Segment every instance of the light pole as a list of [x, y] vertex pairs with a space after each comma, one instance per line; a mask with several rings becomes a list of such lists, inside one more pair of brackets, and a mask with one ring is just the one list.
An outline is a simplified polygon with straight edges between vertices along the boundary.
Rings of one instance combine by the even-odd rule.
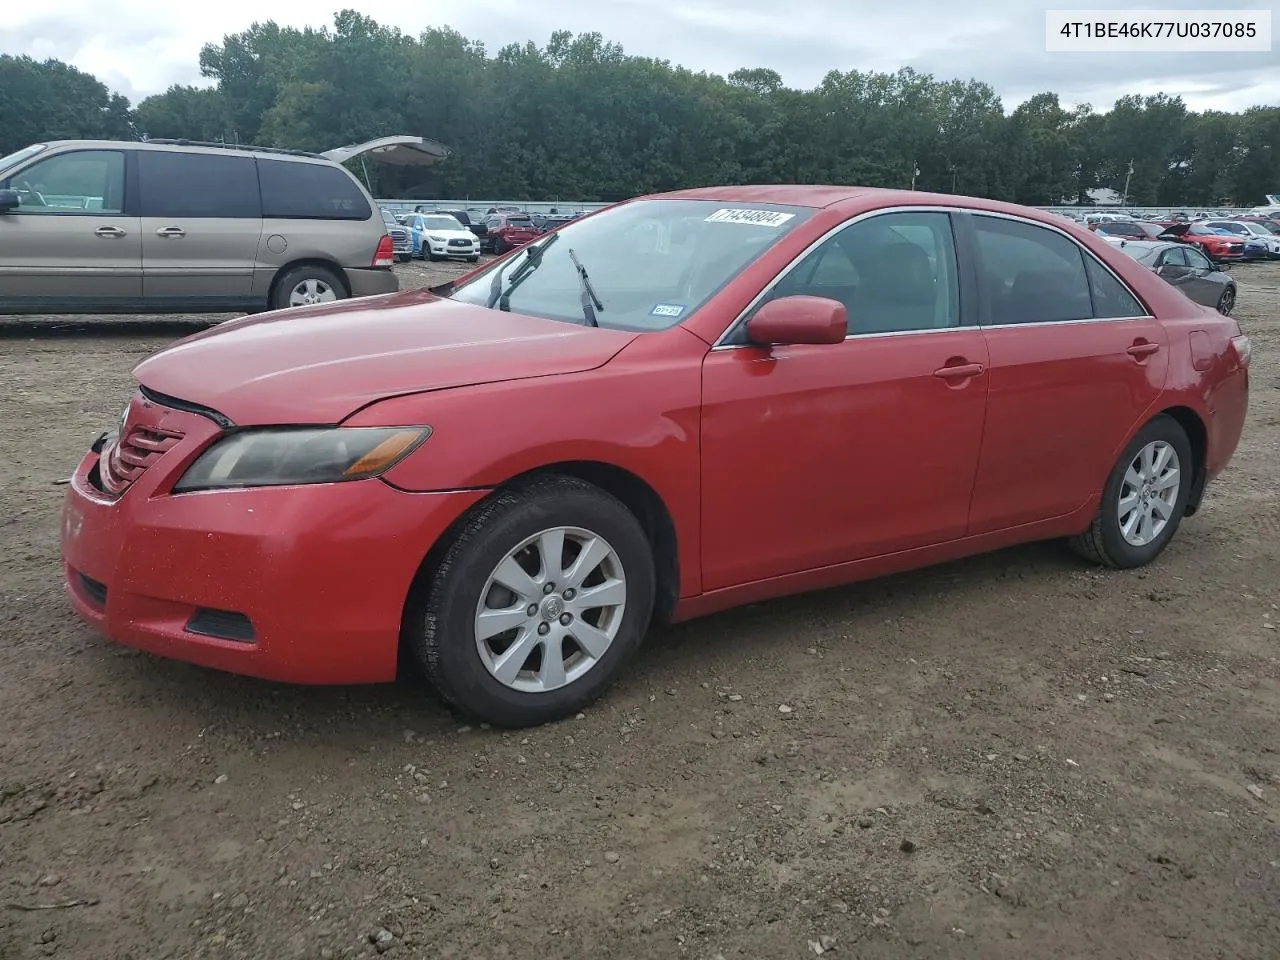
[[1134, 171], [1132, 158], [1129, 162], [1124, 189], [1122, 197], [1122, 202], [1121, 206], [1127, 206], [1127, 198], [1129, 187], [1131, 177]]
[[916, 179], [920, 173], [915, 161], [913, 160], [912, 164], [913, 170], [910, 189], [914, 192], [915, 188]]
[[949, 166], [952, 177], [951, 193], [956, 194], [957, 176], [957, 168], [954, 163]]

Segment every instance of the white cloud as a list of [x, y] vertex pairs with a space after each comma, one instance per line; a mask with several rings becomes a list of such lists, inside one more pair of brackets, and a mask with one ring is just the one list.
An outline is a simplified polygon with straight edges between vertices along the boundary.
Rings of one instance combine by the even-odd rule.
[[[1280, 66], [1274, 54], [1049, 54], [1044, 51], [1044, 8], [1098, 8], [1097, 0], [1036, 5], [1020, 0], [986, 0], [981, 4], [957, 4], [947, 0], [904, 0], [872, 6], [843, 0], [804, 0], [791, 4], [770, 0], [558, 0], [550, 4], [523, 0], [483, 0], [465, 5], [390, 4], [337, 0], [334, 11], [316, 6], [312, 0], [274, 0], [272, 4], [234, 0], [186, 6], [165, 0], [48, 0], [42, 4], [11, 5], [0, 24], [0, 51], [61, 59], [93, 74], [134, 101], [178, 83], [202, 84], [197, 61], [201, 46], [266, 18], [294, 27], [330, 25], [336, 8], [349, 6], [414, 35], [429, 27], [448, 25], [494, 50], [510, 42], [545, 42], [553, 30], [598, 31], [632, 53], [664, 59], [698, 70], [726, 73], [739, 67], [773, 67], [793, 86], [812, 87], [831, 69], [893, 70], [908, 65], [942, 79], [974, 77], [992, 84], [1010, 108], [1040, 90], [1056, 90], [1066, 102], [1088, 102], [1103, 110], [1126, 92], [1181, 94], [1192, 108], [1239, 109], [1255, 104], [1280, 102]], [[1204, 0], [1126, 0], [1125, 7], [1158, 9], [1208, 7]], [[1231, 8], [1270, 8], [1268, 0], [1233, 0]]]

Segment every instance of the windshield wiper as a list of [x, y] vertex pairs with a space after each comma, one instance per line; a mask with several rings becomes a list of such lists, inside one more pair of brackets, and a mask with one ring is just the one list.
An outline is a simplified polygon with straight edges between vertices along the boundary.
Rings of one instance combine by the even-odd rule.
[[[528, 247], [523, 258], [513, 258], [496, 271], [491, 283], [489, 297], [485, 307], [492, 308], [497, 304], [499, 310], [510, 311], [509, 301], [512, 293], [541, 263], [545, 250], [558, 238], [558, 234], [551, 234], [542, 242]], [[521, 259], [520, 264], [512, 275], [511, 281], [504, 292], [502, 288], [502, 280], [507, 270], [517, 259]]]
[[599, 299], [592, 286], [586, 270], [579, 260], [574, 250], [569, 248], [568, 254], [578, 274], [582, 293], [581, 303], [584, 318], [588, 325], [595, 327], [599, 326], [596, 313], [604, 310], [603, 304]]

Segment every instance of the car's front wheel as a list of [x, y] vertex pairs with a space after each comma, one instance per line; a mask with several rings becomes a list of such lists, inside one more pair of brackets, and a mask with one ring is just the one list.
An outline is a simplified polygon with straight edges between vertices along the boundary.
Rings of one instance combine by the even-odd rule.
[[1138, 567], [1151, 562], [1163, 551], [1177, 530], [1184, 515], [1196, 468], [1190, 443], [1183, 427], [1171, 417], [1162, 414], [1149, 421], [1137, 434], [1118, 459], [1107, 479], [1096, 515], [1088, 530], [1070, 540], [1071, 546], [1079, 555], [1098, 564], [1121, 569]]
[[652, 551], [642, 526], [624, 504], [603, 490], [572, 477], [544, 476], [501, 490], [476, 507], [441, 559], [418, 612], [420, 630], [410, 634], [420, 660], [442, 696], [463, 712], [501, 726], [523, 728], [567, 717], [601, 695], [612, 683], [643, 640], [653, 608], [655, 575]]

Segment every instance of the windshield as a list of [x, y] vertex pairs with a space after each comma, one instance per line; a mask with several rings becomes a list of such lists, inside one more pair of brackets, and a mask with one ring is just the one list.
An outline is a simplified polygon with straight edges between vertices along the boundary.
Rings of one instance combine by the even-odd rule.
[[36, 143], [28, 146], [10, 154], [0, 158], [0, 172], [1, 172], [38, 153], [46, 149], [46, 144], [40, 143]]
[[524, 247], [523, 251], [473, 275], [449, 294], [455, 300], [488, 306], [497, 271], [504, 271], [499, 288], [506, 291], [515, 272], [528, 265], [504, 300], [510, 311], [567, 322], [584, 323], [583, 284], [570, 252], [576, 254], [601, 305], [595, 312], [600, 327], [638, 331], [662, 330], [683, 321], [766, 250], [814, 213], [810, 208], [767, 204], [733, 208], [719, 201], [656, 199], [627, 203], [572, 222]]
[[436, 215], [438, 216], [428, 216], [423, 218], [425, 228], [428, 229], [457, 231], [465, 229], [460, 222], [451, 216]]

